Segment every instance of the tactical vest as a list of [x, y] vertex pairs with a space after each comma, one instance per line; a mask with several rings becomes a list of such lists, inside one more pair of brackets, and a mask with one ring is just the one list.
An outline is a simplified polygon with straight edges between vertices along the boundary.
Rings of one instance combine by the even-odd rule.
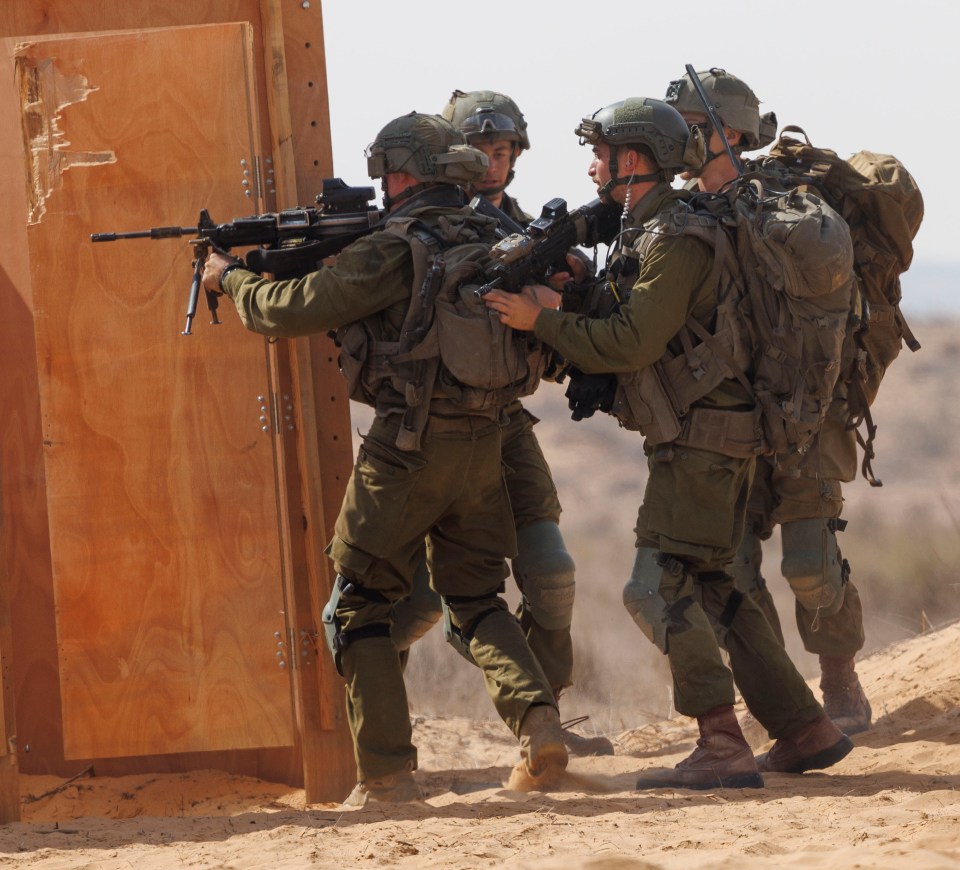
[[[620, 379], [613, 410], [624, 425], [651, 432], [650, 444], [671, 440], [734, 456], [764, 453], [777, 460], [809, 450], [830, 408], [841, 369], [847, 329], [856, 297], [852, 244], [846, 223], [825, 202], [808, 192], [777, 186], [776, 179], [753, 174], [742, 179], [728, 195], [699, 195], [646, 223], [634, 249], [640, 264], [658, 235], [687, 235], [701, 239], [713, 248], [714, 262], [710, 283], [715, 287], [716, 317], [712, 329], [690, 317], [677, 336], [683, 352], [669, 354], [653, 366]], [[736, 378], [757, 401], [752, 413], [698, 408], [694, 405], [727, 378]]]
[[409, 243], [415, 272], [409, 306], [399, 332], [382, 313], [338, 329], [336, 339], [341, 348], [340, 367], [348, 382], [349, 398], [377, 407], [379, 413], [404, 414], [396, 445], [405, 450], [419, 450], [421, 434], [431, 411], [453, 415], [479, 415], [496, 419], [507, 404], [536, 390], [548, 356], [532, 334], [516, 332], [500, 322], [498, 314], [488, 308], [473, 292], [483, 283], [484, 268], [496, 238], [493, 232], [495, 221], [477, 214], [444, 214], [429, 224], [423, 217], [397, 217], [388, 220], [384, 229]]
[[[650, 448], [669, 442], [738, 457], [756, 456], [762, 446], [758, 414], [755, 410], [743, 411], [719, 408], [697, 407], [696, 403], [717, 388], [725, 379], [735, 378], [750, 367], [750, 354], [741, 319], [735, 313], [737, 293], [719, 292], [720, 288], [731, 286], [736, 269], [727, 237], [722, 234], [710, 283], [718, 286], [718, 303], [712, 324], [704, 324], [690, 316], [676, 337], [681, 350], [669, 349], [659, 361], [638, 371], [618, 374], [616, 392], [610, 412], [625, 428], [642, 432]], [[682, 203], [645, 223], [633, 244], [623, 247], [612, 265], [617, 281], [606, 281], [599, 289], [599, 296], [589, 307], [600, 316], [609, 316], [618, 306], [626, 302], [650, 247], [663, 233], [678, 234], [690, 215]]]

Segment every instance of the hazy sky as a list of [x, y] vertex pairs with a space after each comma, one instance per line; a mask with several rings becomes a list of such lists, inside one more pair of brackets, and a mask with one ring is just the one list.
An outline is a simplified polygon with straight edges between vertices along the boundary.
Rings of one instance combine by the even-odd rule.
[[669, 81], [682, 76], [686, 62], [698, 69], [719, 66], [747, 81], [762, 100], [761, 111], [775, 110], [781, 124], [802, 124], [814, 144], [829, 147], [846, 156], [860, 148], [897, 154], [915, 177], [925, 197], [926, 215], [916, 241], [914, 265], [960, 276], [960, 250], [950, 204], [958, 194], [940, 181], [940, 167], [956, 159], [960, 145], [960, 84], [955, 57], [960, 53], [960, 3], [936, 0], [846, 2], [815, 0], [794, 3], [619, 0], [488, 3], [455, 3], [450, 0], [407, 0], [403, 3], [323, 0], [323, 9], [335, 172], [353, 184], [363, 183], [366, 169], [363, 150], [387, 120], [410, 111], [440, 112], [452, 90], [494, 89], [512, 95], [527, 118], [532, 147], [517, 163], [517, 177], [509, 191], [534, 215], [549, 198], [562, 195], [573, 208], [595, 196], [586, 172], [589, 152], [571, 132], [583, 116], [626, 96], [662, 97]]

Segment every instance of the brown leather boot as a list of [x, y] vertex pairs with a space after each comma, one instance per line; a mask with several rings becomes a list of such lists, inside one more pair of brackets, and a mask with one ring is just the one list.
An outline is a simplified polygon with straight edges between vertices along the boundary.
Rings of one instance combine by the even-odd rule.
[[821, 769], [831, 766], [846, 756], [853, 748], [852, 742], [825, 714], [819, 718], [795, 731], [786, 737], [778, 739], [770, 750], [757, 758], [757, 764], [760, 771], [769, 772], [802, 773], [809, 770]]
[[820, 655], [819, 659], [821, 671], [820, 687], [823, 694], [823, 703], [826, 714], [848, 736], [868, 730], [871, 726], [872, 710], [855, 670], [854, 658], [837, 658]]
[[672, 768], [654, 768], [641, 773], [635, 786], [638, 790], [669, 787], [699, 789], [726, 788], [762, 788], [764, 784], [751, 750], [742, 733], [732, 706], [720, 706], [697, 718], [701, 737], [692, 754]]
[[423, 795], [410, 769], [406, 768], [394, 773], [361, 781], [357, 783], [353, 790], [343, 802], [343, 806], [354, 807], [363, 807], [369, 800], [381, 802], [393, 802], [397, 803], [419, 801], [424, 800]]
[[554, 784], [559, 781], [568, 763], [568, 753], [563, 741], [563, 733], [558, 712], [554, 707], [544, 704], [538, 704], [529, 708], [522, 721], [519, 731], [521, 754], [525, 767], [533, 779], [544, 784]]

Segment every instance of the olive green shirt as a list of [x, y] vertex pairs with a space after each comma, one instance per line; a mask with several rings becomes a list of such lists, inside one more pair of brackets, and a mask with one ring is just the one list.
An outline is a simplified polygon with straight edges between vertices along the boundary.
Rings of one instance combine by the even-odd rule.
[[[713, 252], [706, 243], [688, 236], [663, 236], [652, 244], [642, 264], [628, 301], [608, 318], [596, 319], [581, 315], [544, 309], [534, 325], [537, 338], [556, 348], [563, 356], [587, 373], [636, 371], [651, 365], [664, 356], [668, 346], [691, 314], [709, 323], [715, 303], [711, 275]], [[627, 227], [638, 227], [668, 207], [684, 194], [661, 185], [648, 192], [632, 210], [627, 221]]]
[[409, 243], [392, 233], [377, 231], [349, 245], [338, 256], [334, 265], [326, 266], [301, 278], [273, 282], [243, 269], [232, 270], [223, 280], [223, 289], [233, 300], [242, 321], [249, 330], [267, 335], [291, 338], [335, 329], [396, 306], [401, 322], [410, 298], [413, 279], [413, 262]]

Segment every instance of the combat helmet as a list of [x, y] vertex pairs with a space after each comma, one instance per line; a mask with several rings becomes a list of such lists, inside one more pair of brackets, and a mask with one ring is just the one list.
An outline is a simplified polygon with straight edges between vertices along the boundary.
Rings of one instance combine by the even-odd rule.
[[485, 174], [487, 165], [486, 155], [467, 144], [463, 135], [451, 124], [440, 116], [412, 112], [393, 120], [383, 127], [366, 151], [369, 177], [375, 179], [396, 172], [406, 172], [424, 184], [441, 184], [464, 185], [482, 178]]
[[449, 121], [465, 135], [468, 143], [503, 139], [517, 143], [520, 151], [530, 148], [526, 122], [522, 113], [513, 99], [502, 93], [486, 90], [465, 92], [460, 90], [455, 90], [441, 113], [442, 117]]
[[[765, 147], [775, 139], [777, 125], [776, 116], [772, 111], [761, 115], [759, 111], [760, 102], [753, 90], [743, 81], [717, 67], [696, 73], [705, 92], [711, 100], [717, 115], [724, 126], [741, 133], [743, 137], [739, 150], [753, 150]], [[705, 114], [705, 107], [688, 77], [670, 82], [664, 100], [680, 112]]]
[[[610, 146], [609, 166], [611, 181], [600, 191], [601, 196], [617, 185], [658, 179], [668, 181], [678, 172], [698, 168], [703, 164], [705, 149], [702, 134], [697, 130], [691, 131], [678, 111], [663, 101], [644, 97], [633, 97], [609, 105], [584, 118], [574, 132], [579, 136], [581, 144], [595, 144], [602, 141]], [[659, 171], [643, 176], [618, 176], [618, 151], [621, 146], [642, 150], [655, 162]]]

